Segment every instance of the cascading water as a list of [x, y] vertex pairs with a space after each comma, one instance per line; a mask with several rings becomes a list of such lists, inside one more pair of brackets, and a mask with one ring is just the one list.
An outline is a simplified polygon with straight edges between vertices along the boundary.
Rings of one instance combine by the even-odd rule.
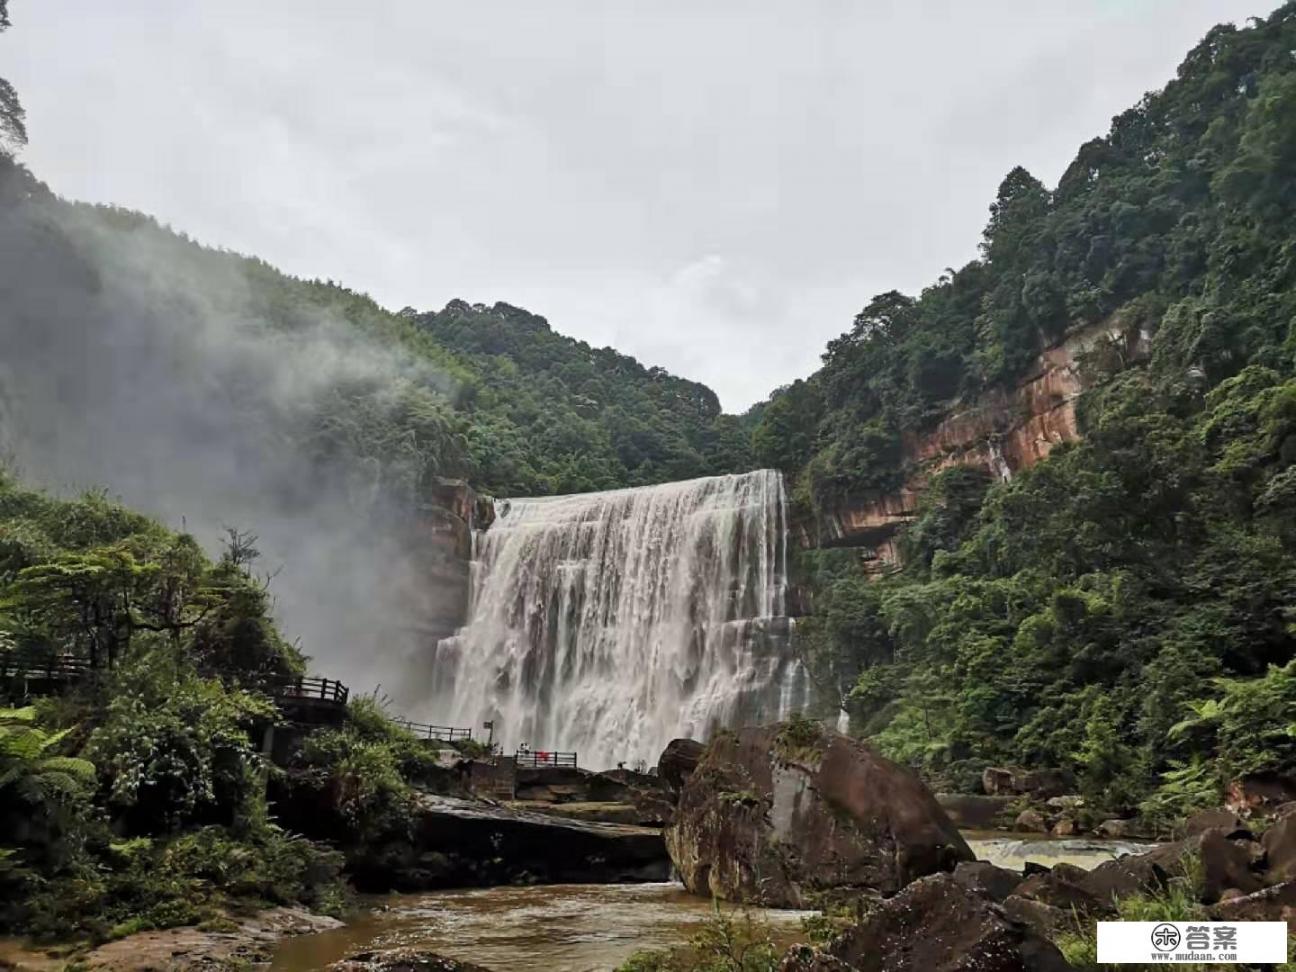
[[508, 746], [577, 751], [583, 765], [604, 769], [618, 762], [654, 762], [668, 741], [678, 736], [704, 738], [720, 727], [777, 718], [805, 705], [810, 687], [803, 667], [790, 651], [790, 621], [785, 616], [787, 519], [783, 481], [777, 472], [763, 471], [589, 494], [497, 501], [495, 523], [475, 537], [473, 597], [467, 626], [437, 645], [430, 712], [455, 725], [476, 726], [493, 719], [496, 737]]

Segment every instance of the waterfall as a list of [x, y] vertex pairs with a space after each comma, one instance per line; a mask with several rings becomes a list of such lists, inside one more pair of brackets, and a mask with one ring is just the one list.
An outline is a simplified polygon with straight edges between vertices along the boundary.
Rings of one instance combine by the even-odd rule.
[[680, 735], [703, 739], [721, 727], [777, 718], [807, 703], [810, 680], [790, 650], [790, 622], [785, 612], [787, 511], [781, 475], [764, 471], [580, 495], [498, 500], [494, 524], [475, 536], [472, 602], [466, 627], [436, 646], [432, 695], [426, 711], [454, 725], [476, 727], [491, 719], [506, 750], [524, 743], [534, 750], [576, 750], [582, 765], [597, 769], [643, 760], [652, 765], [668, 741]]

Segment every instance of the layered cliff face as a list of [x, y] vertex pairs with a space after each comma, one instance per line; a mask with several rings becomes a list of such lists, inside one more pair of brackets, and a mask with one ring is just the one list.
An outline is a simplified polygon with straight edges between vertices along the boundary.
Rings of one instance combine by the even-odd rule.
[[793, 525], [800, 543], [807, 547], [855, 547], [870, 550], [870, 568], [878, 572], [900, 563], [896, 539], [900, 527], [916, 516], [919, 499], [931, 475], [953, 466], [977, 467], [1004, 481], [1048, 456], [1057, 446], [1080, 438], [1075, 406], [1081, 393], [1101, 376], [1146, 354], [1147, 335], [1114, 319], [1069, 333], [1062, 341], [1042, 352], [1031, 372], [1011, 389], [996, 389], [970, 403], [955, 408], [931, 430], [904, 434], [901, 460], [906, 473], [903, 486], [891, 492], [846, 498]]
[[417, 540], [413, 545], [420, 559], [420, 576], [424, 583], [419, 596], [427, 598], [418, 613], [422, 623], [422, 633], [435, 640], [450, 636], [466, 622], [469, 603], [473, 531], [488, 527], [494, 518], [494, 508], [490, 499], [482, 496], [464, 481], [456, 479], [438, 479], [429, 492], [426, 504], [420, 509], [415, 528]]

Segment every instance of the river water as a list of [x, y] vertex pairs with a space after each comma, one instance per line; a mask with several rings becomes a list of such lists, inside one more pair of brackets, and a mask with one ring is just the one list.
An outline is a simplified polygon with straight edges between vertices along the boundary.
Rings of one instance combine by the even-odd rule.
[[[482, 965], [497, 972], [609, 972], [637, 950], [685, 943], [712, 914], [713, 903], [686, 893], [678, 883], [627, 885], [568, 885], [493, 888], [386, 896], [342, 929], [283, 941], [271, 966], [272, 972], [315, 972], [359, 950], [413, 946]], [[1026, 860], [1051, 866], [1064, 861], [1084, 867], [1149, 848], [1132, 842], [1086, 839], [1049, 839], [1000, 834], [968, 834], [968, 842], [979, 858], [1019, 871]], [[801, 940], [800, 923], [806, 912], [752, 909], [752, 917], [768, 923], [783, 944]], [[741, 918], [742, 911], [721, 905]]]
[[[496, 972], [608, 972], [638, 950], [685, 943], [712, 913], [712, 902], [690, 895], [674, 882], [630, 885], [567, 885], [493, 888], [384, 897], [380, 909], [365, 913], [342, 929], [284, 940], [271, 965], [272, 972], [314, 972], [359, 950], [413, 946], [482, 965]], [[803, 912], [751, 909], [752, 918], [768, 922], [787, 945], [798, 940]]]

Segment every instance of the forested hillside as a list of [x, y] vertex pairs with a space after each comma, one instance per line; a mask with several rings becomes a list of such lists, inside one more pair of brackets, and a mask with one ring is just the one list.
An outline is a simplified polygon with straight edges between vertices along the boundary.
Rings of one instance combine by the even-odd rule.
[[870, 584], [849, 550], [809, 556], [816, 615], [800, 629], [822, 675], [842, 688], [857, 729], [952, 785], [969, 786], [988, 762], [1070, 766], [1094, 801], [1158, 814], [1218, 800], [1224, 783], [1243, 774], [1296, 770], [1296, 529], [1296, 101], [1296, 4], [1246, 28], [1216, 27], [1185, 59], [1173, 81], [1115, 119], [1109, 135], [1085, 143], [1052, 191], [1019, 167], [1008, 174], [992, 206], [980, 258], [912, 297], [893, 292], [876, 297], [825, 354], [820, 372], [772, 396], [754, 432], [757, 457], [795, 476], [797, 500], [810, 517], [847, 498], [893, 488], [904, 479], [900, 436], [920, 433], [976, 396], [1019, 379], [1042, 349], [1079, 327], [1101, 321], [1120, 331], [1141, 332], [1151, 352], [1135, 363], [1116, 352], [1088, 361], [1094, 384], [1078, 404], [1082, 440], [1003, 484], [970, 468], [945, 471], [927, 485], [917, 518], [903, 534], [904, 569]]
[[[551, 332], [542, 319], [502, 303], [490, 309], [455, 301], [435, 315], [396, 314], [338, 283], [292, 279], [261, 261], [204, 247], [136, 212], [61, 201], [15, 161], [0, 153], [0, 243], [6, 258], [0, 276], [7, 304], [0, 332], [14, 352], [7, 360], [11, 371], [43, 354], [47, 368], [66, 363], [66, 345], [107, 344], [121, 337], [120, 320], [128, 315], [157, 321], [186, 340], [173, 354], [212, 355], [208, 364], [226, 387], [205, 390], [233, 408], [241, 437], [278, 451], [286, 440], [306, 443], [313, 477], [347, 480], [353, 491], [418, 495], [430, 475], [467, 476], [486, 491], [503, 495], [565, 491], [663, 481], [751, 465], [746, 437], [735, 418], [722, 416], [713, 391], [607, 349], [597, 349]], [[285, 390], [281, 372], [256, 359], [286, 356], [294, 374]], [[240, 354], [241, 380], [223, 373], [232, 353]], [[17, 409], [16, 378], [6, 383], [10, 410]], [[92, 415], [94, 389], [63, 389], [83, 396]], [[132, 322], [136, 335], [150, 333], [148, 325]]]
[[553, 332], [544, 318], [502, 303], [489, 308], [456, 301], [437, 313], [410, 316], [420, 329], [467, 361], [483, 379], [463, 403], [476, 417], [470, 443], [473, 465], [481, 482], [503, 495], [543, 492], [571, 493], [690, 478], [753, 468], [748, 429], [740, 418], [722, 414], [716, 394], [704, 385], [674, 376], [657, 367], [648, 368], [608, 347], [600, 349]]

